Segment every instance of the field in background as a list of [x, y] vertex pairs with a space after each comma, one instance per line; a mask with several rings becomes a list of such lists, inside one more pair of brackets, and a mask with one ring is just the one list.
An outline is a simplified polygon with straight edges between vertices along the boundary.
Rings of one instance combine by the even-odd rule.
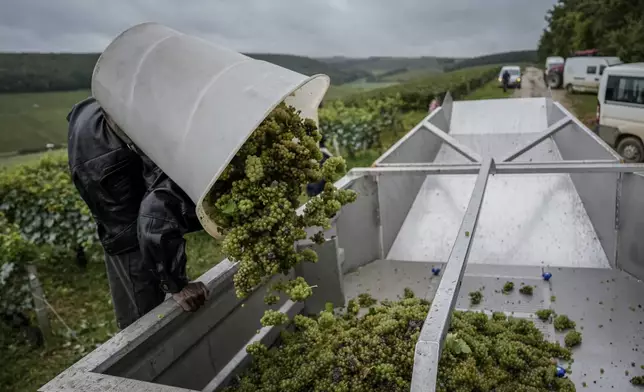
[[514, 89], [508, 89], [506, 93], [499, 85], [498, 80], [492, 80], [480, 88], [463, 97], [463, 100], [473, 100], [488, 99], [511, 98], [514, 92]]
[[90, 94], [88, 90], [81, 91], [36, 93], [0, 94], [0, 153], [25, 149], [42, 148], [48, 143], [65, 144], [67, 139], [67, 124], [66, 117], [73, 105], [83, 99], [87, 98]]

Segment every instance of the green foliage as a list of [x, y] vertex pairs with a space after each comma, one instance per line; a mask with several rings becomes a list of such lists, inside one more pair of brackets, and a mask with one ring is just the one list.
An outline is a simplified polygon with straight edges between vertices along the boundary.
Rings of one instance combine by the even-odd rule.
[[402, 129], [402, 118], [400, 112], [402, 102], [399, 96], [384, 97], [380, 100], [366, 100], [361, 107], [348, 107], [341, 101], [333, 101], [319, 110], [319, 117], [320, 131], [326, 136], [329, 141], [336, 140], [340, 146], [350, 157], [354, 157], [356, 152], [374, 148], [382, 148], [381, 136], [385, 131]]
[[571, 348], [581, 344], [582, 340], [582, 335], [580, 332], [576, 331], [572, 331], [568, 332], [565, 337], [564, 340], [566, 347]]
[[26, 310], [31, 309], [32, 305], [26, 270], [26, 263], [33, 261], [37, 256], [34, 245], [25, 240], [19, 231], [17, 226], [8, 222], [2, 213], [0, 213], [0, 314], [11, 314], [15, 312], [22, 312]]
[[520, 293], [525, 295], [532, 296], [533, 294], [533, 286], [527, 285], [520, 287]]
[[[309, 249], [296, 251], [293, 243], [308, 238], [305, 229], [312, 227], [330, 229], [330, 219], [346, 204], [355, 200], [356, 195], [353, 191], [336, 189], [332, 184], [345, 172], [346, 166], [342, 157], [331, 157], [320, 167], [322, 155], [318, 144], [322, 137], [312, 120], [302, 120], [294, 108], [281, 104], [260, 124], [222, 173], [208, 197], [209, 215], [226, 236], [223, 242], [223, 251], [232, 260], [240, 262], [239, 268], [234, 277], [235, 288], [238, 296], [245, 297], [257, 286], [270, 277], [279, 273], [287, 274], [292, 268], [301, 262], [317, 262], [315, 252]], [[312, 290], [301, 277], [286, 284], [279, 284], [274, 289], [286, 292], [292, 300], [300, 301], [311, 295]], [[323, 179], [327, 182], [321, 195], [308, 201], [302, 214], [298, 215], [299, 199], [303, 185]], [[325, 242], [323, 231], [319, 230], [310, 237], [317, 244]]]
[[482, 66], [429, 76], [392, 86], [368, 91], [345, 98], [346, 106], [359, 107], [363, 106], [370, 100], [380, 100], [399, 95], [402, 100], [402, 111], [416, 110], [427, 111], [430, 101], [434, 98], [448, 91], [452, 94], [453, 98], [458, 99], [491, 80], [497, 77], [500, 68], [496, 66]]
[[514, 283], [510, 281], [509, 281], [505, 283], [502, 289], [502, 292], [505, 294], [510, 293], [514, 288]]
[[576, 324], [576, 323], [568, 318], [568, 316], [564, 315], [558, 315], [554, 320], [554, 326], [555, 330], [560, 331], [562, 331], [575, 328]]
[[[281, 344], [270, 349], [262, 344], [254, 344], [246, 350], [254, 357], [249, 368], [231, 384], [227, 392], [270, 392], [323, 391], [386, 392], [409, 391], [414, 361], [414, 350], [429, 307], [427, 302], [418, 298], [406, 298], [396, 302], [386, 301], [372, 307], [364, 316], [359, 316], [357, 310], [335, 314], [327, 309], [315, 317], [297, 315], [282, 335]], [[571, 359], [571, 353], [565, 348], [545, 340], [541, 332], [528, 320], [501, 317], [489, 318], [484, 314], [471, 312], [455, 312], [439, 363], [437, 390], [441, 392], [454, 391], [575, 391], [571, 380], [556, 378], [556, 366], [551, 362], [552, 358]]]
[[87, 206], [80, 197], [70, 178], [66, 153], [50, 153], [35, 162], [0, 170], [0, 208], [10, 223], [15, 223], [24, 237], [35, 244], [41, 245], [45, 244], [70, 248], [80, 245], [88, 247], [97, 241], [97, 236], [94, 222]]
[[636, 385], [639, 386], [644, 385], [644, 376], [636, 376], [632, 378], [631, 379], [630, 381], [632, 385]]
[[549, 56], [559, 55], [565, 57], [579, 50], [596, 48], [604, 55], [610, 55], [619, 56], [623, 62], [636, 62], [644, 60], [644, 0], [610, 0], [603, 2], [598, 2], [591, 0], [559, 0], [548, 12], [545, 18], [548, 24], [540, 39], [538, 49], [539, 57], [544, 60]]

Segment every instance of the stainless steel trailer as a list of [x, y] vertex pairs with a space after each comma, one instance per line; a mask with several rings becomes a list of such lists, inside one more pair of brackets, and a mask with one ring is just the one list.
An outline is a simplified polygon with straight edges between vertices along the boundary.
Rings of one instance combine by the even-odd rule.
[[[358, 200], [341, 211], [328, 233], [329, 241], [317, 247], [321, 261], [303, 266], [292, 272], [319, 286], [305, 304], [286, 301], [275, 306], [291, 314], [318, 312], [327, 300], [340, 307], [346, 300], [366, 291], [379, 299], [396, 299], [406, 286], [432, 303], [416, 347], [411, 391], [434, 391], [441, 347], [453, 309], [468, 309], [487, 312], [500, 311], [531, 319], [536, 309], [551, 308], [574, 319], [583, 329], [584, 343], [574, 350], [571, 378], [579, 388], [584, 381], [590, 389], [634, 390], [625, 371], [636, 374], [644, 363], [644, 263], [644, 209], [640, 200], [644, 187], [644, 165], [626, 164], [600, 139], [551, 98], [533, 98], [455, 102], [448, 99], [368, 168], [354, 169], [336, 184], [359, 192]], [[236, 265], [225, 259], [201, 277], [213, 293], [205, 308], [194, 314], [184, 313], [169, 300], [78, 362], [39, 390], [44, 391], [217, 391], [247, 364], [246, 345], [259, 339], [270, 345], [277, 337], [279, 328], [260, 328], [259, 320], [265, 308], [262, 288], [245, 300], [236, 299], [231, 282]], [[535, 286], [534, 295], [529, 299], [518, 294], [502, 295], [499, 289], [506, 280]], [[564, 340], [549, 324], [534, 319], [548, 339]], [[484, 287], [482, 304], [469, 306], [468, 292]], [[549, 281], [542, 279], [543, 271], [553, 274]], [[442, 269], [437, 277], [431, 272], [434, 266]]]

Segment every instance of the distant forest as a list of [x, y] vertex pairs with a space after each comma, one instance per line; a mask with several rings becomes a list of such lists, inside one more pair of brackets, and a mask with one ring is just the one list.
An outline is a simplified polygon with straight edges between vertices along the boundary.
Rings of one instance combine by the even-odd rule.
[[[474, 66], [504, 63], [535, 62], [536, 51], [518, 51], [465, 59], [455, 59], [432, 57], [406, 58], [384, 57], [374, 57], [357, 59], [337, 57], [325, 59], [315, 59], [301, 56], [278, 54], [246, 54], [251, 57], [271, 62], [306, 75], [323, 74], [330, 76], [332, 84], [339, 85], [358, 80], [376, 81], [386, 76], [404, 72], [408, 70], [421, 69], [434, 70], [438, 72], [454, 70]], [[0, 93], [19, 92], [68, 91], [90, 88], [91, 75], [99, 54], [93, 53], [83, 54], [0, 53]]]

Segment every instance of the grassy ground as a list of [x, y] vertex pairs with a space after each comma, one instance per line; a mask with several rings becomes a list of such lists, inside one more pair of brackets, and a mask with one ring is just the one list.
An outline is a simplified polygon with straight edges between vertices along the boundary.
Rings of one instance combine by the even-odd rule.
[[596, 122], [597, 94], [584, 94], [580, 93], [570, 94], [566, 93], [567, 100], [568, 100], [572, 111], [585, 125], [592, 129], [595, 126]]
[[73, 105], [79, 101], [89, 96], [89, 91], [85, 91], [12, 94], [0, 94], [0, 152], [14, 151], [22, 149], [43, 147], [48, 143], [65, 143], [67, 139], [67, 125], [66, 116]]
[[[47, 299], [66, 324], [77, 334], [77, 340], [70, 337], [68, 330], [55, 316], [51, 316], [52, 327], [56, 334], [47, 348], [35, 349], [31, 347], [12, 331], [8, 330], [0, 322], [0, 356], [2, 364], [0, 368], [0, 391], [34, 391], [85, 355], [117, 332], [104, 265], [100, 255], [92, 258], [85, 271], [81, 271], [73, 261], [60, 265], [46, 265], [39, 267], [39, 275], [42, 281]], [[192, 278], [196, 278], [223, 259], [220, 244], [204, 232], [187, 235], [188, 275]]]
[[472, 92], [463, 98], [463, 100], [495, 99], [502, 98], [509, 98], [513, 95], [514, 89], [508, 89], [506, 93], [499, 86], [497, 80], [492, 80], [482, 87]]
[[5, 167], [27, 163], [34, 161], [36, 161], [41, 158], [44, 153], [23, 154], [21, 155], [0, 156], [0, 168]]

